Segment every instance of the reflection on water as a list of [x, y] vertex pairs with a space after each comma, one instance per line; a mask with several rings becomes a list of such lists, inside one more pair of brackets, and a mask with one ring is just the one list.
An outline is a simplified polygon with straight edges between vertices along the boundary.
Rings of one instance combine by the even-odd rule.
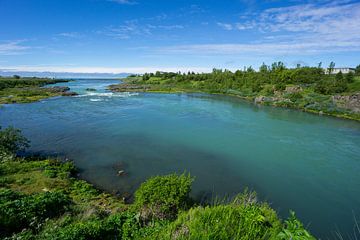
[[[142, 181], [151, 176], [176, 172], [189, 172], [196, 177], [193, 189], [193, 196], [203, 200], [215, 195], [232, 195], [242, 191], [246, 186], [256, 190], [262, 199], [267, 200], [279, 211], [282, 216], [287, 216], [289, 209], [295, 210], [300, 218], [319, 236], [328, 236], [337, 229], [343, 232], [352, 231], [354, 213], [360, 216], [360, 123], [316, 115], [293, 110], [259, 106], [232, 97], [195, 94], [110, 93], [105, 90], [106, 86], [118, 82], [114, 80], [81, 80], [61, 85], [70, 85], [72, 91], [77, 91], [80, 95], [76, 97], [61, 97], [30, 104], [7, 105], [0, 110], [0, 125], [11, 125], [23, 129], [24, 133], [32, 140], [32, 151], [41, 151], [74, 159], [81, 172], [81, 176], [103, 189], [127, 196], [135, 190]], [[118, 176], [119, 170], [124, 170], [127, 174]], [[95, 88], [97, 92], [85, 90], [86, 88]]]

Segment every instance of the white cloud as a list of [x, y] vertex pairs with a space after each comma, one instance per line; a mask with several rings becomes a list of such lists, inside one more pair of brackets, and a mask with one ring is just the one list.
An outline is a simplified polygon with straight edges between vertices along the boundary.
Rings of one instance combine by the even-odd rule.
[[137, 2], [128, 0], [108, 0], [106, 1], [113, 2], [120, 4], [132, 5], [137, 4]]
[[153, 35], [153, 31], [158, 30], [165, 30], [167, 31], [184, 29], [185, 27], [182, 25], [160, 25], [146, 24], [144, 25], [139, 23], [138, 20], [133, 20], [129, 21], [125, 21], [123, 25], [115, 26], [111, 26], [102, 31], [98, 31], [97, 33], [104, 34], [108, 36], [109, 36], [120, 39], [129, 39], [134, 36], [148, 36]]
[[0, 43], [0, 55], [15, 55], [24, 54], [27, 49], [31, 49], [30, 48], [29, 46], [25, 46], [20, 43], [24, 42], [25, 41], [16, 40], [18, 41], [13, 41], [2, 43]]
[[226, 23], [217, 22], [217, 25], [225, 30], [229, 31], [232, 30], [233, 30], [233, 28], [232, 24]]
[[228, 31], [233, 30], [246, 30], [251, 29], [260, 33], [262, 37], [251, 43], [243, 43], [235, 42], [227, 44], [207, 44], [175, 46], [156, 49], [163, 53], [195, 54], [227, 54], [231, 55], [238, 54], [255, 54], [261, 56], [272, 56], [288, 54], [297, 55], [304, 55], [324, 53], [349, 52], [360, 51], [360, 2], [340, 1], [324, 1], [319, 3], [301, 4], [288, 7], [274, 8], [267, 9], [259, 13], [246, 16], [242, 16], [242, 22], [226, 23], [217, 22], [217, 25]]
[[154, 50], [163, 54], [199, 54], [220, 55], [218, 54], [228, 55], [255, 54], [259, 56], [272, 56], [292, 54], [293, 55], [307, 55], [323, 53], [328, 53], [346, 51], [360, 51], [360, 45], [356, 42], [324, 42], [320, 41], [306, 42], [290, 42], [268, 43], [233, 44], [210, 44], [188, 45], [183, 45], [159, 48]]
[[77, 32], [65, 32], [57, 34], [57, 36], [69, 38], [77, 38], [82, 37], [80, 36], [82, 35]]

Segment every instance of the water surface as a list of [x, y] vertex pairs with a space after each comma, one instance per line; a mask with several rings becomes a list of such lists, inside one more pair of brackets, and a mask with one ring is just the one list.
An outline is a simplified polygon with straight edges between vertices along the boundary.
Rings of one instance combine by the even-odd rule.
[[[63, 155], [74, 160], [76, 164], [81, 170], [81, 176], [103, 189], [123, 194], [132, 193], [142, 181], [153, 175], [187, 171], [196, 177], [193, 189], [193, 196], [204, 199], [216, 195], [232, 195], [242, 191], [246, 186], [258, 191], [261, 199], [269, 201], [276, 210], [285, 218], [288, 214], [289, 208], [295, 210], [300, 219], [318, 236], [333, 238], [332, 232], [338, 230], [344, 233], [352, 232], [354, 214], [360, 217], [360, 123], [315, 115], [287, 109], [260, 107], [235, 98], [194, 94], [148, 94], [110, 93], [105, 90], [106, 86], [118, 82], [114, 80], [76, 80], [78, 81], [57, 85], [69, 85], [72, 90], [81, 93], [76, 97], [59, 97], [45, 100], [36, 103], [7, 105], [0, 109], [0, 126], [12, 125], [22, 129], [25, 135], [32, 140], [32, 151]], [[123, 169], [127, 172], [126, 176], [118, 177], [116, 172]], [[87, 92], [85, 88], [96, 88], [98, 92]]]

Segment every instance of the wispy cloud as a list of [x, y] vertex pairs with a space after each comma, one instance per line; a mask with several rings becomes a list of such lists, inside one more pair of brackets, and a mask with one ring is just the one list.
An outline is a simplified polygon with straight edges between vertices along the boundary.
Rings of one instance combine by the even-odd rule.
[[133, 5], [137, 4], [137, 2], [129, 0], [106, 0], [110, 2], [116, 2], [114, 3], [129, 5]]
[[31, 48], [22, 44], [25, 41], [21, 40], [15, 40], [17, 41], [12, 41], [1, 43], [0, 41], [0, 55], [17, 55], [24, 54], [26, 51], [27, 50]]
[[274, 56], [291, 54], [294, 55], [304, 55], [324, 53], [328, 53], [346, 51], [360, 51], [360, 45], [356, 42], [323, 42], [320, 40], [318, 41], [301, 43], [296, 41], [290, 42], [262, 43], [238, 44], [209, 44], [187, 45], [182, 45], [167, 47], [163, 47], [155, 49], [154, 50], [162, 54], [202, 54], [217, 55], [221, 54], [226, 55], [238, 55], [245, 54], [243, 55], [255, 54], [259, 56]]
[[111, 26], [107, 27], [103, 30], [99, 31], [97, 31], [97, 33], [102, 34], [119, 39], [129, 39], [135, 36], [141, 36], [143, 37], [153, 35], [153, 31], [159, 30], [163, 30], [167, 31], [184, 29], [184, 26], [182, 25], [177, 24], [173, 25], [164, 25], [146, 24], [142, 24], [137, 20], [133, 20], [129, 21], [125, 21], [124, 24], [117, 26]]
[[57, 36], [61, 37], [72, 38], [78, 38], [82, 36], [80, 33], [76, 32], [65, 32], [57, 34]]
[[262, 38], [258, 38], [256, 42], [250, 43], [216, 44], [190, 45], [188, 46], [176, 46], [160, 49], [164, 52], [175, 53], [187, 53], [194, 52], [210, 54], [231, 54], [252, 53], [262, 55], [294, 54], [299, 55], [321, 53], [327, 53], [356, 51], [360, 51], [360, 2], [344, 1], [318, 1], [315, 3], [299, 4], [288, 7], [274, 8], [267, 9], [254, 15], [241, 17], [241, 22], [227, 23], [217, 22], [216, 25], [228, 31], [243, 30], [256, 31], [262, 35]]
[[217, 25], [225, 30], [229, 30], [227, 31], [233, 30], [233, 25], [228, 23], [225, 23], [217, 22]]

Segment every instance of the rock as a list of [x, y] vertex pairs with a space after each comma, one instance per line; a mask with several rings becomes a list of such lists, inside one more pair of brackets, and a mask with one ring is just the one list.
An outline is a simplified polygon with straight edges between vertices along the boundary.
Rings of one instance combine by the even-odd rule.
[[256, 97], [254, 101], [256, 104], [259, 103], [263, 103], [264, 102], [266, 97], [264, 96], [259, 96], [257, 97]]
[[298, 93], [303, 91], [303, 89], [299, 86], [288, 86], [285, 88], [285, 92], [288, 93]]
[[66, 92], [70, 90], [70, 88], [65, 86], [64, 87], [62, 86], [57, 86], [49, 88], [51, 90], [55, 92]]
[[266, 102], [275, 102], [280, 100], [280, 98], [274, 97], [259, 96], [254, 99], [254, 103], [259, 104]]
[[75, 92], [69, 92], [71, 91], [67, 92], [64, 92], [60, 95], [65, 96], [76, 96], [79, 94]]
[[360, 113], [360, 92], [354, 94], [346, 96], [340, 95], [336, 95], [332, 97], [332, 101], [338, 106], [341, 107], [348, 109], [355, 113]]
[[86, 88], [86, 91], [94, 91], [92, 92], [98, 91], [96, 89], [92, 88]]
[[119, 84], [115, 85], [111, 85], [109, 86], [109, 90], [116, 92], [134, 92], [138, 91], [140, 92], [144, 92], [152, 88], [151, 87], [151, 86], [146, 85], [130, 84]]

